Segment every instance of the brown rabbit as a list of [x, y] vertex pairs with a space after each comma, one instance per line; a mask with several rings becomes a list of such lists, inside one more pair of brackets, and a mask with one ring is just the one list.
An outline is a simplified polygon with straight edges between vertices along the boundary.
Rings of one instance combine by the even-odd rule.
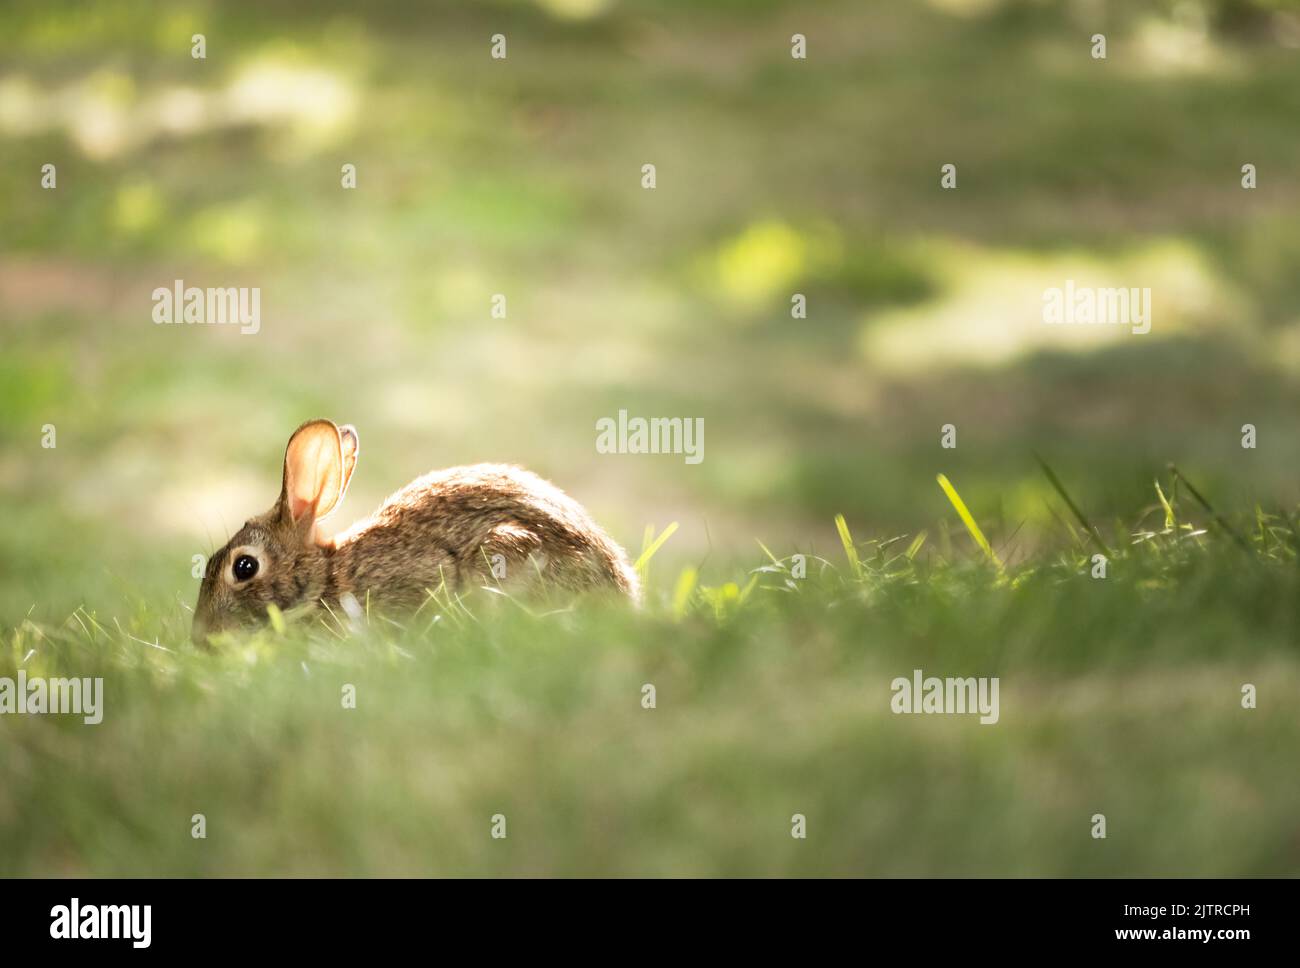
[[271, 511], [248, 521], [230, 541], [209, 560], [194, 613], [192, 638], [201, 645], [212, 632], [266, 620], [268, 603], [283, 609], [320, 601], [333, 607], [348, 595], [381, 611], [414, 609], [444, 583], [453, 590], [472, 584], [498, 584], [503, 573], [511, 585], [540, 581], [571, 590], [608, 588], [638, 601], [639, 581], [622, 548], [600, 529], [577, 502], [538, 476], [514, 466], [485, 464], [434, 472], [417, 479], [388, 498], [375, 513], [327, 542], [317, 539], [316, 524], [340, 504], [358, 460], [359, 440], [355, 429], [317, 418], [296, 429], [287, 446], [281, 495]]

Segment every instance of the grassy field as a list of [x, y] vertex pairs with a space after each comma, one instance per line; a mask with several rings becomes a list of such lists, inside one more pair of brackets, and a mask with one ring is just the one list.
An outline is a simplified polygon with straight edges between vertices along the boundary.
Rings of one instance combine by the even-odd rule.
[[[1243, 548], [1177, 517], [1171, 523], [1138, 534], [1097, 579], [1086, 546], [1004, 574], [986, 561], [946, 558], [918, 538], [849, 544], [838, 561], [812, 560], [799, 580], [792, 560], [772, 557], [725, 586], [699, 586], [693, 570], [653, 587], [645, 612], [517, 601], [493, 592], [435, 596], [402, 626], [372, 616], [351, 624], [325, 612], [224, 640], [215, 655], [184, 647], [188, 615], [140, 606], [124, 621], [81, 611], [57, 627], [27, 622], [12, 633], [0, 674], [103, 676], [106, 690], [102, 725], [61, 717], [8, 718], [0, 803], [0, 873], [218, 875], [926, 875], [1211, 876], [1294, 874], [1300, 867], [1300, 775], [1293, 769], [1300, 730], [1291, 701], [1300, 685], [1294, 638], [1300, 595], [1294, 524], [1262, 520]], [[974, 715], [914, 716], [891, 713], [891, 681], [916, 669], [943, 676], [998, 676], [1001, 686], [999, 721], [983, 726]], [[1242, 686], [1257, 689], [1258, 708], [1242, 708]], [[795, 813], [805, 816], [807, 838], [790, 836]], [[1106, 816], [1106, 839], [1091, 836], [1096, 813]], [[206, 821], [206, 838], [190, 836], [196, 813]]]
[[[631, 873], [670, 874], [1231, 874], [1300, 872], [1296, 512], [1300, 505], [1300, 218], [1300, 10], [1281, 0], [1096, 0], [899, 0], [519, 0], [300, 4], [11, 0], [0, 22], [0, 674], [104, 676], [107, 714], [94, 728], [62, 716], [0, 716], [0, 874]], [[363, 454], [339, 527], [427, 469], [481, 461], [519, 462], [564, 487], [628, 549], [678, 523], [650, 563], [645, 611], [507, 601], [485, 591], [431, 600], [416, 619], [345, 627], [309, 616], [202, 653], [187, 643], [194, 563], [275, 498], [288, 432], [316, 415], [357, 425]], [[1043, 326], [1040, 294], [1070, 278], [1153, 289], [1152, 332]], [[889, 682], [918, 668], [939, 676], [1000, 676], [1002, 720], [891, 714]], [[150, 292], [174, 281], [262, 290], [261, 331], [153, 325]], [[705, 460], [596, 453], [594, 422], [618, 412], [705, 420]], [[1034, 457], [1047, 460], [1113, 551], [1105, 580], [1091, 578], [1090, 541]], [[990, 565], [934, 480], [941, 471], [954, 482], [1006, 568]], [[1229, 520], [1234, 538], [1167, 472], [1172, 460]], [[786, 583], [793, 554], [808, 555], [807, 577]], [[487, 56], [495, 32], [509, 36], [507, 60]], [[843, 548], [834, 516], [846, 519], [858, 565]], [[1096, 31], [1110, 41], [1105, 62], [1088, 55]], [[790, 58], [793, 33], [808, 37], [808, 60]], [[1090, 837], [1092, 814], [1108, 816], [1108, 839]], [[789, 836], [793, 813], [807, 815], [807, 840]], [[791, 318], [793, 292], [808, 296], [808, 318]], [[946, 163], [958, 166], [957, 190], [938, 187]], [[1242, 684], [1258, 687], [1258, 709], [1241, 708]], [[57, 165], [57, 189], [40, 188], [42, 165]], [[342, 165], [357, 165], [357, 189], [340, 187]], [[207, 816], [207, 839], [190, 838], [193, 814]], [[507, 816], [508, 838], [489, 837], [495, 813]]]

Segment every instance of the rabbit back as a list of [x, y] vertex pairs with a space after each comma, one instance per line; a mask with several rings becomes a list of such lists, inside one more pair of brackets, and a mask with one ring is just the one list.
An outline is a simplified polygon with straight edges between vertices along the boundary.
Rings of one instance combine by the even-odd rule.
[[383, 604], [417, 607], [431, 589], [484, 584], [515, 588], [550, 584], [576, 591], [609, 588], [638, 601], [638, 579], [623, 550], [591, 518], [579, 503], [534, 473], [511, 465], [481, 464], [428, 473], [395, 492], [372, 516], [335, 538], [337, 586]]

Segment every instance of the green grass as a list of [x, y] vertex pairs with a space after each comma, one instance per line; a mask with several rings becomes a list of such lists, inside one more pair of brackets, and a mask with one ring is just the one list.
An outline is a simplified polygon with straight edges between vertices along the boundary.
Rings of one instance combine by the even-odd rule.
[[[324, 613], [222, 640], [215, 652], [187, 644], [187, 612], [144, 604], [115, 615], [80, 610], [62, 623], [24, 622], [7, 633], [0, 674], [103, 676], [106, 696], [102, 725], [56, 716], [5, 716], [0, 756], [0, 875], [644, 874], [805, 875], [1293, 875], [1300, 867], [1295, 828], [1300, 779], [1293, 765], [1300, 732], [1292, 701], [1300, 684], [1295, 634], [1300, 597], [1296, 531], [1284, 519], [1259, 516], [1246, 550], [1198, 525], [1186, 506], [1171, 527], [1135, 531], [1095, 580], [1085, 533], [1001, 574], [972, 544], [944, 558], [915, 536], [862, 542], [838, 521], [850, 557], [792, 559], [768, 552], [718, 586], [699, 582], [694, 569], [652, 585], [642, 613], [582, 601], [571, 609], [475, 591], [458, 598], [439, 593], [399, 626], [373, 615], [350, 628]], [[999, 676], [1001, 721], [982, 727], [974, 717], [892, 715], [890, 681], [917, 668], [938, 676]], [[1093, 813], [1107, 815], [1107, 840], [1089, 836]], [[1258, 709], [1241, 708], [1242, 684], [1258, 687]], [[792, 814], [807, 816], [807, 840], [790, 837]], [[207, 839], [189, 836], [194, 813], [206, 816]], [[491, 838], [493, 815], [506, 816], [507, 838]], [[656, 708], [642, 708], [644, 684], [656, 686]], [[355, 685], [357, 708], [343, 709], [343, 689]]]

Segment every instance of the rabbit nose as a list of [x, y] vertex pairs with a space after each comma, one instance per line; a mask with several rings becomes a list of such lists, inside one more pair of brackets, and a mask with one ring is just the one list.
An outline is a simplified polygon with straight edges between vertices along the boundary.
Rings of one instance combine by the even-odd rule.
[[192, 623], [191, 634], [191, 641], [197, 646], [205, 646], [208, 632], [208, 623], [200, 617], [196, 615]]

